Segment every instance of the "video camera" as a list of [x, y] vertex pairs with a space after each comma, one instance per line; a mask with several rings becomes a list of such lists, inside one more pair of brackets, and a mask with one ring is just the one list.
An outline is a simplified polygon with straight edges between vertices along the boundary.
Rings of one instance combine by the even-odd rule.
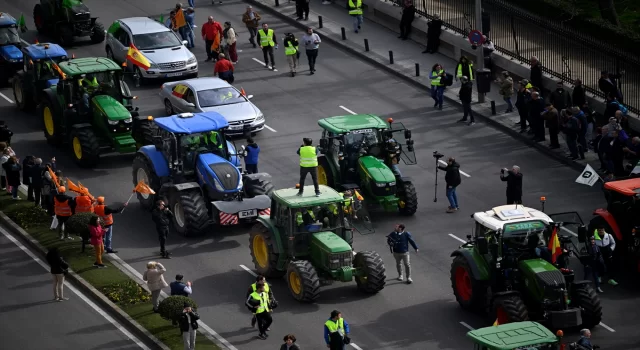
[[437, 151], [434, 151], [433, 153], [433, 157], [437, 160], [438, 160], [444, 157], [445, 156]]

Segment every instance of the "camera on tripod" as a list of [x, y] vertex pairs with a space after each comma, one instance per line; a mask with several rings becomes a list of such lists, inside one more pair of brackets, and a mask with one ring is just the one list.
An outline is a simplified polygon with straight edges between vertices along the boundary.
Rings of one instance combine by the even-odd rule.
[[438, 160], [444, 157], [445, 156], [437, 151], [434, 151], [433, 153], [433, 157], [437, 160]]

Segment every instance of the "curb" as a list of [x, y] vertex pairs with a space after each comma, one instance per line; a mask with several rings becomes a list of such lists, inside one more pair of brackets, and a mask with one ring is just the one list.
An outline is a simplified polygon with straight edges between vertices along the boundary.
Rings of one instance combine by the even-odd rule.
[[[569, 159], [561, 154], [557, 153], [545, 146], [533, 141], [524, 135], [506, 125], [494, 120], [485, 114], [474, 110], [474, 115], [487, 124], [501, 131], [535, 149], [547, 156], [556, 160], [561, 163], [579, 171], [584, 170], [584, 165]], [[385, 71], [422, 90], [430, 92], [430, 88], [413, 78], [393, 68], [393, 66], [380, 62], [374, 57], [369, 56], [333, 37], [320, 28], [315, 28], [314, 32], [322, 35], [322, 39], [353, 55], [358, 57], [371, 64]], [[247, 2], [283, 20], [289, 24], [304, 31], [310, 25], [306, 25], [283, 13], [257, 0], [244, 0]], [[461, 103], [457, 100], [445, 95], [444, 98], [448, 102], [457, 106], [462, 107]], [[379, 24], [372, 20], [374, 23]]]

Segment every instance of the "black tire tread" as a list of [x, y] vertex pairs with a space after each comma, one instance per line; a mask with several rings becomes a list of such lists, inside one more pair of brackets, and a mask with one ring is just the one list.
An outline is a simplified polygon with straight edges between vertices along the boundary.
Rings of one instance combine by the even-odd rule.
[[93, 31], [92, 29], [92, 34], [90, 37], [91, 41], [93, 44], [102, 43], [105, 39], [106, 36], [105, 33], [104, 25], [101, 23], [96, 21], [94, 24]]
[[501, 306], [507, 314], [509, 318], [509, 323], [516, 322], [528, 321], [529, 317], [528, 310], [523, 300], [519, 296], [513, 295], [502, 297], [498, 297], [494, 299], [492, 311], [493, 311], [493, 319], [496, 320], [496, 312], [497, 306]]
[[[279, 258], [279, 254], [274, 252], [274, 244], [272, 234], [267, 227], [258, 222], [251, 229], [249, 236], [249, 242], [250, 254], [256, 270], [259, 274], [268, 278], [282, 278], [286, 273], [286, 271], [277, 270], [277, 263]], [[263, 235], [269, 251], [269, 264], [267, 269], [260, 268], [253, 253], [253, 238], [259, 234]]]
[[193, 236], [205, 234], [210, 225], [210, 219], [204, 198], [199, 189], [192, 189], [175, 193], [175, 198], [172, 202], [172, 204], [176, 202], [174, 200], [180, 201], [184, 215], [184, 220], [186, 224], [185, 230], [176, 226], [177, 231], [184, 236]]
[[[132, 177], [134, 186], [138, 184], [137, 173], [138, 169], [143, 168], [146, 170], [148, 177], [150, 183], [148, 184], [151, 189], [158, 193], [161, 185], [159, 178], [153, 169], [154, 169], [150, 161], [144, 154], [138, 153], [135, 157], [133, 161], [132, 168]], [[140, 193], [136, 193], [137, 198], [144, 209], [150, 210], [153, 208], [157, 197], [157, 194], [152, 194], [145, 200]]]
[[591, 328], [599, 324], [602, 319], [602, 306], [598, 295], [591, 285], [584, 285], [574, 289], [574, 299], [577, 305], [581, 307], [583, 311], [582, 312], [583, 328]]
[[257, 179], [253, 180], [246, 183], [244, 188], [245, 192], [249, 198], [252, 198], [259, 195], [265, 195], [270, 196], [273, 191], [274, 191], [275, 187], [272, 182], [266, 179], [262, 178]]
[[74, 160], [80, 167], [87, 168], [91, 168], [96, 166], [99, 161], [100, 147], [98, 139], [92, 129], [88, 128], [84, 128], [80, 129], [76, 129], [72, 132], [71, 141], [74, 137], [78, 138], [82, 147], [82, 159], [76, 159], [74, 154]]
[[136, 138], [136, 143], [141, 146], [149, 145], [153, 144], [153, 137], [155, 134], [155, 128], [153, 122], [148, 120], [141, 120], [136, 122], [135, 127], [134, 134]]
[[385, 287], [386, 281], [386, 269], [382, 258], [376, 251], [363, 251], [357, 253], [354, 260], [357, 265], [364, 264], [367, 270], [367, 283], [362, 284], [358, 278], [356, 278], [357, 287], [361, 291], [368, 294], [374, 294], [379, 292]]
[[[30, 96], [28, 91], [24, 85], [24, 74], [20, 72], [14, 76], [12, 85], [13, 85], [14, 100], [18, 108], [23, 111], [28, 112], [33, 111], [35, 104], [32, 100], [34, 99]], [[15, 89], [15, 85], [20, 85], [22, 90], [22, 101], [19, 102], [16, 96]]]
[[299, 260], [295, 261], [290, 261], [287, 274], [292, 270], [296, 270], [301, 279], [302, 285], [302, 291], [300, 295], [295, 295], [291, 289], [288, 282], [289, 280], [287, 277], [287, 283], [292, 295], [297, 300], [303, 302], [312, 303], [319, 297], [320, 291], [320, 279], [313, 265], [308, 260]]
[[68, 24], [62, 24], [57, 27], [58, 32], [58, 36], [60, 41], [60, 45], [63, 46], [69, 46], [73, 44], [74, 40], [73, 30], [72, 30]]
[[[485, 303], [486, 301], [486, 290], [482, 284], [482, 282], [477, 280], [473, 277], [471, 268], [467, 260], [462, 256], [456, 256], [453, 261], [451, 266], [450, 277], [453, 293], [457, 301], [463, 309], [471, 310], [484, 311], [486, 307]], [[456, 280], [455, 274], [458, 267], [462, 267], [466, 269], [471, 279], [472, 291], [471, 299], [468, 301], [463, 300], [457, 293]]]
[[402, 190], [403, 195], [400, 199], [404, 200], [405, 204], [404, 208], [398, 208], [401, 215], [406, 216], [411, 216], [415, 214], [417, 210], [418, 206], [418, 198], [417, 193], [415, 187], [412, 183], [408, 182], [404, 182], [402, 185], [403, 189]]

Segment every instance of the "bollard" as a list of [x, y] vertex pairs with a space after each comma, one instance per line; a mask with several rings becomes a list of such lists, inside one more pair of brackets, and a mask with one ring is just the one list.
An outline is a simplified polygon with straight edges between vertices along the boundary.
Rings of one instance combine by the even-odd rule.
[[323, 20], [322, 16], [318, 16], [318, 26], [319, 28], [323, 28]]
[[365, 51], [368, 51], [366, 52], [370, 51], [368, 39], [364, 39]]
[[345, 28], [343, 27], [341, 27], [341, 30], [342, 40], [346, 40], [346, 35]]
[[391, 51], [389, 51], [389, 58], [390, 64], [394, 64], [393, 52]]
[[496, 112], [496, 108], [495, 101], [491, 101], [491, 109], [492, 115], [496, 115], [497, 114]]
[[420, 72], [419, 63], [415, 63], [415, 72], [416, 76], [420, 76]]
[[275, 0], [275, 6], [278, 7], [280, 6], [279, 1], [280, 0]]

